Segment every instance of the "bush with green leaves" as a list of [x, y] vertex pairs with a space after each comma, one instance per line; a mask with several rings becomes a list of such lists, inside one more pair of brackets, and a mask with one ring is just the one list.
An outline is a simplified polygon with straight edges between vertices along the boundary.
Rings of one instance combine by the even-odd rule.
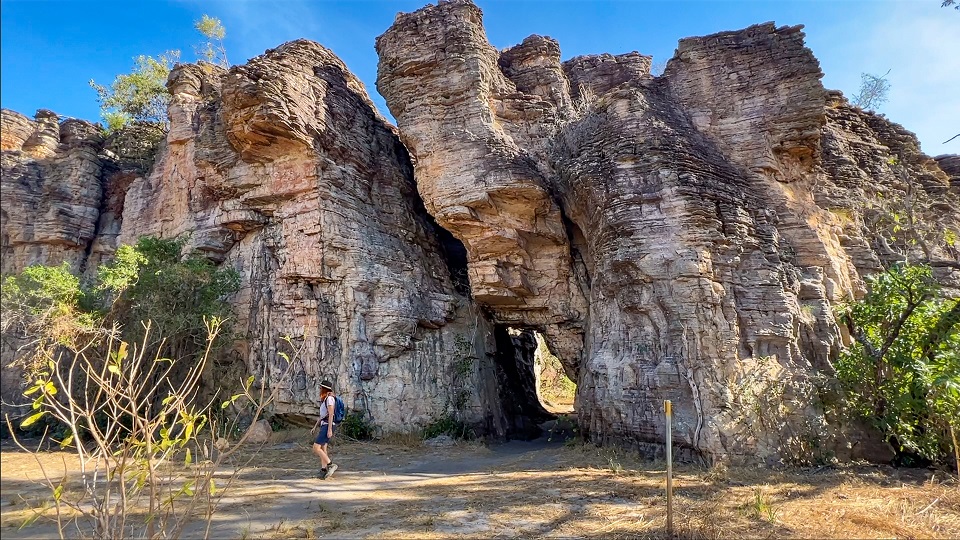
[[344, 419], [338, 426], [339, 432], [350, 439], [359, 440], [369, 440], [373, 437], [374, 431], [374, 427], [368, 420], [364, 412], [360, 410], [351, 410]]
[[[103, 340], [90, 340], [96, 334], [117, 333], [121, 340], [140, 344], [148, 336], [143, 321], [152, 321], [152, 341], [145, 344], [164, 357], [179, 360], [196, 359], [206, 351], [208, 334], [205, 320], [227, 320], [232, 313], [226, 297], [239, 289], [239, 275], [232, 269], [220, 269], [204, 258], [195, 254], [183, 255], [186, 239], [162, 239], [142, 236], [135, 246], [120, 245], [112, 262], [100, 268], [93, 282], [85, 283], [75, 276], [67, 262], [57, 267], [36, 265], [4, 280], [2, 289], [3, 333], [30, 339], [34, 345], [20, 357], [28, 373], [42, 367], [57, 347], [101, 346]], [[216, 341], [210, 345], [214, 354], [230, 341], [229, 325], [221, 325]]]
[[854, 344], [843, 353], [836, 364], [837, 374], [851, 410], [877, 427], [893, 446], [901, 462], [908, 463], [917, 459], [939, 461], [949, 457], [960, 412], [960, 298], [946, 298], [928, 266], [903, 264], [868, 278], [869, 294], [859, 302], [845, 306], [840, 315], [854, 339]]
[[[231, 309], [225, 298], [239, 289], [240, 275], [233, 269], [220, 269], [207, 259], [196, 253], [182, 255], [188, 238], [162, 239], [151, 237], [141, 237], [135, 246], [120, 246], [111, 264], [101, 267], [95, 289], [100, 307], [109, 309], [109, 313], [124, 326], [126, 340], [141, 342], [144, 327], [138, 321], [152, 321], [156, 334], [162, 337], [164, 343], [157, 345], [165, 356], [177, 359], [198, 355], [206, 344], [205, 319], [215, 318], [225, 320], [229, 318]], [[215, 353], [232, 337], [228, 327], [224, 327], [213, 346]]]
[[109, 86], [100, 85], [91, 79], [88, 84], [97, 92], [102, 114], [108, 131], [119, 130], [132, 121], [167, 124], [167, 106], [171, 97], [166, 88], [166, 82], [171, 69], [179, 60], [179, 51], [174, 50], [155, 56], [141, 55], [135, 58], [135, 66], [130, 73], [118, 75]]
[[427, 440], [443, 435], [446, 435], [458, 439], [468, 439], [473, 435], [466, 424], [451, 415], [446, 415], [434, 419], [422, 429], [422, 439]]

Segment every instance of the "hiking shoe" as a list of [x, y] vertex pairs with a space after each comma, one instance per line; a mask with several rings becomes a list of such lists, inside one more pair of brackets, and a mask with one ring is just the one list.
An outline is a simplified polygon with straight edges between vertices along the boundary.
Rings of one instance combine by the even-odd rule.
[[322, 468], [317, 476], [317, 478], [321, 479], [321, 480], [325, 479], [328, 475], [328, 469], [326, 468]]
[[331, 477], [338, 468], [338, 465], [334, 463], [329, 463], [327, 471], [324, 477], [324, 479]]

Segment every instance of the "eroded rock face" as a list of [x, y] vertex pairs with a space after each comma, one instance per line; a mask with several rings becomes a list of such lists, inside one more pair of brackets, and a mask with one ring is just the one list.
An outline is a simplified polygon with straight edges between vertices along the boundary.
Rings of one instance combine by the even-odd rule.
[[[376, 112], [362, 85], [330, 51], [315, 43], [299, 39], [225, 72], [210, 65], [186, 65], [176, 68], [169, 77], [171, 126], [166, 147], [150, 175], [133, 181], [126, 195], [121, 241], [130, 242], [140, 235], [175, 236], [191, 232], [191, 247], [241, 272], [243, 285], [234, 302], [242, 347], [237, 351], [248, 372], [263, 376], [282, 389], [275, 410], [279, 413], [308, 416], [317, 410], [320, 380], [331, 379], [350, 408], [368, 411], [375, 423], [386, 428], [412, 427], [451, 412], [454, 387], [470, 389], [458, 405], [469, 422], [484, 422], [496, 432], [497, 400], [481, 403], [484, 386], [476, 381], [481, 359], [486, 361], [484, 322], [469, 298], [456, 291], [450, 275], [458, 263], [446, 257], [434, 225], [417, 195], [406, 153], [392, 130]], [[290, 356], [292, 368], [280, 353]]]
[[[931, 261], [950, 294], [960, 294], [959, 254], [944, 232], [960, 233], [956, 156], [925, 157], [912, 134], [822, 88], [819, 68], [798, 27], [760, 26], [682, 41], [661, 77], [650, 76], [650, 57], [637, 53], [562, 58], [560, 43], [535, 35], [501, 52], [486, 40], [479, 8], [465, 0], [454, 0], [403, 15], [375, 43], [381, 57], [377, 84], [399, 125], [397, 130], [380, 118], [362, 85], [330, 51], [311, 41], [294, 40], [229, 71], [207, 64], [177, 66], [170, 76], [169, 130], [158, 148], [147, 125], [105, 138], [94, 125], [42, 111], [33, 119], [2, 111], [2, 272], [20, 271], [26, 264], [67, 262], [89, 272], [139, 235], [190, 236], [189, 248], [241, 273], [243, 286], [233, 299], [238, 347], [216, 365], [208, 384], [230, 386], [251, 373], [282, 391], [273, 411], [293, 417], [316, 414], [320, 379], [332, 379], [350, 408], [365, 411], [383, 430], [412, 429], [448, 414], [494, 436], [531, 436], [547, 415], [536, 398], [533, 358], [538, 331], [578, 385], [576, 408], [581, 429], [591, 440], [629, 445], [654, 455], [662, 451], [663, 399], [673, 400], [675, 441], [682, 457], [804, 459], [824, 450], [842, 457], [884, 458], [884, 447], [866, 443], [870, 434], [825, 415], [817, 400], [848, 335], [834, 318], [834, 305], [864, 294], [864, 276], [904, 257]], [[912, 237], [895, 230], [891, 215], [915, 216]], [[13, 390], [4, 371], [4, 403]]]
[[95, 125], [79, 120], [70, 120], [60, 123], [57, 115], [49, 111], [39, 111], [34, 121], [12, 111], [2, 110], [2, 139], [2, 210], [0, 214], [0, 237], [2, 241], [2, 272], [6, 274], [20, 271], [28, 265], [40, 262], [56, 265], [66, 261], [78, 270], [85, 262], [87, 245], [95, 238], [102, 190], [101, 179], [101, 153], [103, 138]]
[[501, 55], [485, 40], [479, 8], [470, 3], [450, 3], [399, 17], [391, 30], [376, 40], [381, 64], [377, 87], [386, 98], [401, 128], [400, 135], [415, 165], [418, 187], [428, 211], [463, 243], [467, 251], [471, 289], [475, 299], [491, 308], [498, 322], [534, 325], [542, 329], [565, 364], [575, 370], [582, 345], [582, 321], [588, 306], [574, 274], [564, 218], [550, 190], [543, 159], [532, 158], [532, 151], [545, 155], [545, 145], [559, 120], [573, 111], [565, 85], [556, 42], [536, 37]]
[[[381, 57], [378, 82], [413, 158], [418, 187], [432, 215], [467, 246], [474, 297], [488, 306], [497, 322], [542, 330], [578, 384], [577, 409], [581, 426], [595, 440], [617, 440], [656, 452], [663, 433], [662, 399], [674, 401], [676, 443], [697, 454], [720, 458], [747, 456], [789, 458], [825, 444], [850, 456], [843, 442], [853, 433], [831, 424], [815, 406], [814, 378], [832, 372], [831, 361], [849, 340], [833, 318], [831, 304], [863, 294], [862, 274], [879, 269], [881, 257], [867, 219], [844, 220], [840, 206], [862, 217], [854, 203], [871, 182], [885, 185], [879, 191], [902, 195], [905, 182], [917, 193], [944, 198], [939, 226], [958, 230], [956, 202], [938, 165], [918, 152], [915, 137], [892, 123], [832, 101], [821, 85], [818, 63], [803, 43], [801, 28], [760, 24], [744, 30], [682, 40], [663, 77], [649, 76], [650, 58], [637, 54], [575, 58], [561, 64], [558, 43], [536, 35], [499, 54], [485, 39], [480, 10], [469, 1], [455, 0], [401, 15], [376, 44]], [[941, 244], [930, 248], [930, 258], [956, 259], [956, 253]], [[837, 168], [853, 159], [858, 176], [842, 175]], [[870, 125], [866, 130], [844, 123], [843, 118]], [[528, 218], [530, 208], [542, 209], [534, 222]], [[851, 153], [849, 144], [874, 148]]]

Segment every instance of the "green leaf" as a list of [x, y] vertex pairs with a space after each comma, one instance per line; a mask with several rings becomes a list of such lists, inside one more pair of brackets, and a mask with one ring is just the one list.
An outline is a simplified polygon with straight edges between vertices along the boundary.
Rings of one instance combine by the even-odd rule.
[[186, 450], [184, 464], [186, 466], [190, 466], [192, 463], [192, 455], [191, 451], [188, 447]]
[[60, 446], [61, 449], [65, 448], [71, 445], [73, 438], [74, 438], [72, 434], [66, 437], [61, 441]]
[[120, 370], [116, 365], [112, 364], [109, 364], [107, 368], [109, 372], [119, 376], [121, 374]]
[[217, 490], [214, 478], [210, 478], [209, 481], [209, 491], [210, 495], [215, 495]]
[[61, 483], [55, 488], [53, 492], [53, 496], [55, 501], [59, 502], [62, 496], [64, 488], [64, 485]]
[[32, 415], [25, 419], [21, 424], [21, 428], [26, 428], [32, 425], [45, 415], [47, 411], [42, 411]]

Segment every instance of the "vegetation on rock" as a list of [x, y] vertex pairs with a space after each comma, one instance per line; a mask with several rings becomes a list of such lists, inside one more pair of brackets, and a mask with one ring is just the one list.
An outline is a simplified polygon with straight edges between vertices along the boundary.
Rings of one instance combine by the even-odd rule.
[[225, 68], [229, 66], [227, 58], [226, 51], [223, 41], [226, 35], [225, 29], [220, 19], [212, 17], [205, 14], [194, 23], [194, 28], [207, 39], [197, 47], [196, 54], [199, 59]]
[[[233, 269], [219, 269], [199, 255], [182, 255], [186, 239], [161, 239], [143, 236], [135, 246], [120, 246], [112, 262], [100, 268], [96, 278], [90, 283], [82, 282], [66, 263], [56, 267], [36, 265], [4, 280], [2, 293], [3, 333], [10, 331], [34, 340], [29, 352], [20, 359], [34, 372], [55, 358], [60, 347], [76, 350], [87, 345], [103, 346], [104, 339], [89, 341], [96, 336], [115, 336], [132, 343], [143, 343], [163, 357], [178, 360], [196, 360], [207, 348], [208, 329], [205, 320], [226, 320], [231, 312], [225, 297], [239, 289], [239, 276]], [[230, 334], [223, 327], [212, 345], [215, 350], [227, 343]], [[151, 321], [152, 331], [147, 331], [144, 321]]]
[[108, 131], [117, 131], [132, 121], [148, 122], [167, 125], [167, 106], [171, 97], [166, 88], [166, 81], [171, 69], [179, 60], [179, 51], [171, 50], [155, 57], [142, 55], [135, 58], [135, 67], [131, 73], [118, 75], [109, 86], [100, 85], [91, 79], [88, 84], [97, 92], [103, 118]]
[[884, 272], [868, 277], [870, 292], [862, 301], [845, 307], [842, 317], [855, 341], [842, 355], [836, 365], [837, 373], [851, 411], [873, 423], [893, 445], [903, 462], [910, 462], [911, 458], [938, 460], [948, 457], [956, 422], [960, 415], [960, 298], [944, 298], [928, 266], [897, 265]]
[[888, 100], [889, 91], [891, 86], [886, 77], [889, 73], [889, 69], [888, 72], [881, 76], [868, 73], [861, 73], [861, 85], [857, 94], [853, 96], [852, 103], [857, 106], [865, 110], [875, 110]]
[[[97, 92], [103, 118], [108, 132], [114, 132], [134, 121], [153, 123], [168, 127], [167, 107], [171, 97], [165, 86], [171, 69], [180, 61], [180, 50], [170, 50], [157, 56], [140, 55], [134, 59], [135, 65], [132, 72], [118, 75], [109, 86], [100, 85], [91, 79], [88, 84]], [[223, 41], [226, 35], [226, 31], [220, 20], [205, 14], [194, 23], [194, 27], [205, 39], [196, 49], [197, 59], [224, 67], [229, 66]]]

